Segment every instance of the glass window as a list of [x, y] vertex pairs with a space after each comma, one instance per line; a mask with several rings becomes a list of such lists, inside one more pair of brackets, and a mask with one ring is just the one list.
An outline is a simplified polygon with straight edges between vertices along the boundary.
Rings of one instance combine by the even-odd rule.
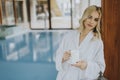
[[18, 23], [22, 23], [23, 21], [23, 8], [22, 4], [23, 6], [23, 1], [15, 1], [15, 7], [16, 19], [17, 24]]
[[70, 0], [51, 0], [51, 5], [50, 3], [51, 7], [51, 27], [54, 28], [71, 28], [72, 27], [71, 22], [71, 4]]
[[31, 0], [30, 4], [31, 6], [30, 5], [31, 13], [31, 28], [34, 29], [45, 29], [43, 28], [48, 29], [49, 27], [49, 22], [48, 17], [49, 19], [48, 6], [48, 1], [46, 0]]
[[85, 0], [87, 1], [81, 0], [31, 0], [31, 5], [30, 3], [31, 11], [31, 28], [34, 29], [73, 29], [79, 27], [79, 20], [81, 17], [83, 13], [83, 12], [88, 6], [93, 5], [99, 5], [100, 7], [101, 3], [100, 0], [96, 1], [98, 2], [91, 0]]
[[[84, 11], [88, 6], [92, 5], [96, 5], [101, 6], [101, 0], [96, 0], [98, 1], [92, 0], [59, 0], [0, 0], [2, 5], [1, 6], [0, 8], [1, 10], [2, 19], [0, 19], [2, 24], [9, 24], [7, 25], [15, 24], [23, 26], [24, 23], [26, 25], [24, 26], [30, 27], [32, 29], [74, 29], [78, 27], [79, 27], [79, 19], [81, 18]], [[28, 23], [28, 19], [29, 17], [30, 24]], [[30, 13], [27, 13], [28, 12]]]
[[29, 27], [28, 22], [27, 8], [26, 1], [28, 0], [14, 0], [14, 5], [15, 17], [16, 21], [15, 19], [17, 25], [22, 25], [24, 27], [25, 26]]
[[15, 23], [14, 13], [13, 6], [13, 2], [10, 0], [1, 0], [2, 4], [2, 24], [7, 25], [5, 24], [10, 25], [16, 24]]

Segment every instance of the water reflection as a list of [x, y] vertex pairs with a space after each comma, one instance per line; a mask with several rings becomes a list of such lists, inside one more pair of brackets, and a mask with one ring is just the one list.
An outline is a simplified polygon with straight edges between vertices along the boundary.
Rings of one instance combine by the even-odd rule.
[[54, 55], [62, 38], [61, 38], [65, 31], [63, 32], [52, 32], [48, 31], [50, 32], [28, 32], [24, 34], [22, 34], [18, 36], [4, 40], [0, 40], [0, 60], [10, 61], [27, 62], [39, 62], [50, 63], [54, 62]]

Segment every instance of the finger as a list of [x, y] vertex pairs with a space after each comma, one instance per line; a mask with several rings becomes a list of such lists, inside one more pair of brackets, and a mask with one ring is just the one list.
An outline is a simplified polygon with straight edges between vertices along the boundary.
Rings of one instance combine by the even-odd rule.
[[75, 64], [71, 64], [73, 66], [77, 66]]
[[78, 63], [79, 63], [79, 61], [75, 62]]
[[66, 54], [65, 55], [66, 57], [70, 57], [72, 55]]
[[80, 64], [82, 62], [80, 61], [75, 62]]
[[63, 55], [66, 56], [66, 57], [70, 55], [66, 53]]
[[66, 51], [64, 53], [66, 54], [70, 52]]
[[76, 64], [72, 64], [70, 65], [77, 66], [77, 64]]
[[71, 53], [66, 53], [67, 56], [71, 56]]
[[67, 53], [71, 53], [71, 50], [68, 50]]
[[65, 54], [70, 54], [70, 52], [69, 51], [65, 51]]
[[87, 61], [81, 60], [81, 62], [85, 62]]

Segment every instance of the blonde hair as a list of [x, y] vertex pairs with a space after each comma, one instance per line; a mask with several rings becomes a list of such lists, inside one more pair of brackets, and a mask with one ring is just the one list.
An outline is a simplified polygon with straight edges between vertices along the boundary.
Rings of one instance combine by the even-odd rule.
[[97, 25], [93, 30], [94, 36], [94, 38], [101, 38], [101, 32], [100, 34], [101, 30], [100, 27], [101, 29], [101, 14], [102, 16], [101, 8], [94, 5], [91, 5], [93, 6], [88, 6], [90, 7], [86, 8], [83, 14], [81, 19], [80, 20], [80, 27], [77, 29], [81, 32], [82, 32], [84, 28], [83, 22], [85, 21], [83, 20], [86, 20], [90, 14], [94, 11], [97, 11], [99, 15], [99, 19], [100, 18]]

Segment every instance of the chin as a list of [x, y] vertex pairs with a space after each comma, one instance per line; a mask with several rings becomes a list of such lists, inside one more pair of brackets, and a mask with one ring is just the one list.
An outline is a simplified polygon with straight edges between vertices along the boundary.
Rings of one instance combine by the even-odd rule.
[[90, 27], [86, 27], [86, 29], [92, 30], [94, 28]]

